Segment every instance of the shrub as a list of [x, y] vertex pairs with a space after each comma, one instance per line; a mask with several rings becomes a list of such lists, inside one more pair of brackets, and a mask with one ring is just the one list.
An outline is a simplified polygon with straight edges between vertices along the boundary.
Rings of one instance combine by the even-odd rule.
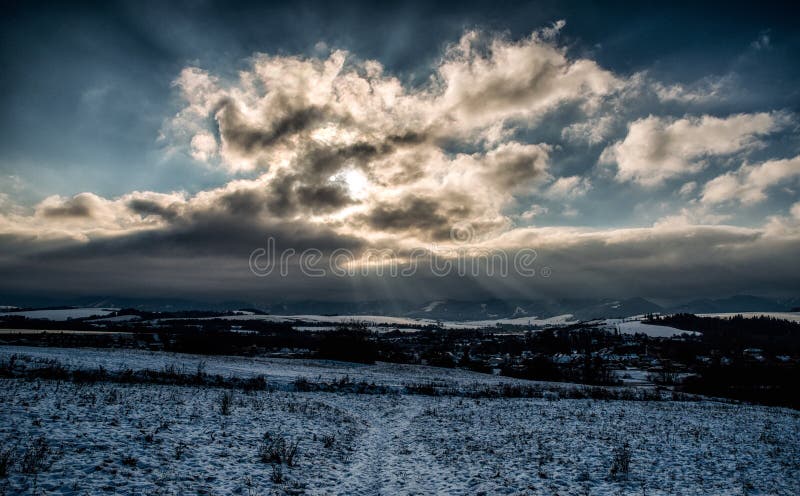
[[370, 337], [370, 333], [360, 329], [352, 329], [342, 328], [334, 332], [326, 333], [322, 335], [319, 343], [317, 357], [327, 359], [372, 364], [378, 359], [378, 346]]
[[298, 452], [299, 441], [290, 442], [281, 436], [274, 438], [267, 432], [259, 446], [258, 452], [260, 460], [265, 463], [280, 464], [285, 464], [288, 466], [294, 466], [296, 457]]
[[48, 380], [70, 380], [70, 374], [67, 368], [56, 361], [52, 361], [43, 367], [32, 369], [27, 373], [30, 377]]
[[120, 398], [117, 389], [111, 389], [105, 399], [105, 403], [109, 405], [117, 404], [118, 403]]
[[233, 402], [234, 396], [232, 391], [225, 391], [220, 397], [220, 410], [222, 415], [229, 415], [231, 412], [233, 406]]
[[72, 380], [77, 383], [84, 383], [91, 384], [108, 379], [107, 378], [107, 373], [103, 367], [99, 366], [98, 368], [93, 370], [89, 369], [83, 370], [79, 369], [72, 372]]
[[10, 447], [0, 449], [0, 477], [4, 477], [8, 474], [9, 470], [14, 464], [14, 458], [15, 448]]
[[627, 442], [618, 446], [614, 450], [610, 472], [611, 477], [614, 479], [627, 479], [630, 469], [631, 457], [632, 457], [630, 448]]
[[272, 469], [271, 480], [274, 484], [279, 484], [283, 483], [284, 480], [282, 470], [280, 466], [281, 465], [273, 465]]
[[31, 442], [26, 449], [22, 457], [20, 464], [20, 469], [23, 473], [30, 474], [35, 474], [49, 467], [52, 451], [44, 437], [38, 437]]
[[300, 376], [296, 378], [293, 383], [296, 391], [301, 392], [305, 392], [310, 391], [314, 388], [308, 378]]
[[17, 354], [12, 354], [6, 362], [6, 360], [0, 361], [0, 377], [13, 377], [14, 375], [15, 363], [17, 359]]
[[178, 442], [175, 446], [174, 452], [176, 460], [180, 460], [188, 447], [187, 443], [182, 442]]
[[405, 387], [406, 391], [410, 394], [422, 395], [427, 396], [437, 396], [439, 393], [437, 386], [432, 382], [430, 383], [421, 383], [407, 384]]

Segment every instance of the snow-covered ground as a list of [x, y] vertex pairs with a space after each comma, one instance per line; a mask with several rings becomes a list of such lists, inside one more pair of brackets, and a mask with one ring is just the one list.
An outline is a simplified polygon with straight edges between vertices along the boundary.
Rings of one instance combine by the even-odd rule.
[[54, 321], [65, 321], [71, 319], [86, 318], [96, 316], [101, 317], [109, 314], [117, 310], [116, 308], [71, 308], [67, 309], [58, 309], [36, 310], [0, 313], [0, 317], [5, 316], [21, 316], [34, 319], [46, 319]]
[[578, 322], [573, 319], [573, 314], [566, 314], [543, 319], [535, 317], [522, 317], [501, 319], [458, 322], [449, 322], [445, 324], [445, 328], [449, 325], [456, 325], [468, 328], [493, 327], [500, 325], [527, 326], [560, 326], [572, 324]]
[[197, 320], [202, 320], [219, 319], [237, 321], [249, 321], [254, 320], [272, 322], [282, 322], [291, 323], [298, 322], [328, 324], [350, 324], [354, 323], [369, 324], [375, 325], [380, 324], [406, 326], [410, 325], [414, 326], [435, 325], [436, 320], [373, 315], [314, 315], [310, 314], [306, 315], [280, 315], [243, 314], [239, 315], [234, 315], [218, 317], [209, 317]]
[[699, 334], [695, 332], [683, 330], [667, 326], [644, 324], [640, 320], [622, 319], [606, 319], [600, 322], [600, 326], [612, 331], [617, 330], [623, 334], [644, 334], [653, 337], [669, 337], [678, 336], [682, 334]]
[[[516, 399], [476, 399], [398, 395], [367, 395], [332, 393], [234, 392], [229, 415], [222, 414], [222, 390], [197, 387], [66, 383], [0, 378], [0, 441], [16, 463], [0, 481], [0, 492], [63, 494], [280, 494], [338, 495], [469, 494], [576, 494], [723, 495], [746, 494], [792, 495], [800, 493], [800, 415], [789, 410], [705, 402], [691, 403]], [[279, 438], [299, 447], [293, 466], [260, 459]], [[31, 453], [37, 442], [46, 448], [34, 475], [20, 472], [25, 453]], [[613, 461], [623, 459], [626, 451], [630, 457], [630, 473], [611, 477]], [[404, 370], [397, 371], [397, 381], [406, 380]]]
[[115, 316], [97, 318], [91, 320], [91, 322], [98, 323], [110, 323], [129, 322], [141, 320], [141, 318], [137, 315], [119, 315]]
[[762, 316], [791, 321], [800, 322], [800, 312], [742, 312], [738, 313], [718, 313], [698, 314], [698, 316], [705, 317], [709, 317], [728, 318], [740, 315], [746, 318], [753, 318]]
[[[159, 370], [169, 367], [192, 374], [200, 366], [209, 374], [238, 377], [252, 377], [263, 375], [272, 384], [288, 384], [299, 378], [328, 382], [347, 378], [381, 386], [397, 387], [409, 384], [422, 384], [433, 383], [444, 388], [464, 388], [482, 386], [493, 386], [531, 384], [531, 382], [514, 378], [477, 373], [466, 370], [379, 362], [373, 365], [324, 360], [229, 356], [221, 357], [127, 349], [84, 349], [14, 346], [0, 346], [0, 361], [7, 361], [14, 355], [42, 363], [56, 361], [70, 369], [94, 369], [101, 367], [109, 371], [117, 371], [125, 369], [140, 370], [144, 369]], [[554, 387], [572, 387], [571, 385], [553, 384]]]
[[[540, 319], [534, 316], [514, 318], [466, 321], [438, 321], [433, 319], [398, 317], [374, 315], [334, 315], [330, 316], [322, 315], [266, 315], [245, 314], [219, 317], [209, 317], [199, 320], [218, 319], [237, 321], [250, 321], [254, 320], [272, 322], [331, 324], [360, 324], [376, 326], [378, 325], [399, 327], [440, 325], [444, 328], [451, 329], [466, 329], [495, 327], [499, 325], [530, 326], [552, 326], [567, 325], [575, 322], [570, 314], [561, 315], [548, 318]], [[327, 328], [321, 326], [322, 331]]]

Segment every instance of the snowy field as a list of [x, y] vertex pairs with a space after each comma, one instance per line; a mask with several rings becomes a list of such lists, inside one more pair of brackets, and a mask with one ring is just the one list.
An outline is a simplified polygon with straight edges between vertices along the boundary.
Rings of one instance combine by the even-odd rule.
[[92, 317], [96, 316], [99, 317], [105, 316], [117, 310], [116, 308], [71, 308], [67, 309], [58, 309], [36, 310], [10, 312], [0, 313], [0, 317], [5, 316], [20, 316], [33, 319], [45, 319], [55, 321], [65, 321], [71, 319], [76, 319]]
[[[0, 443], [12, 465], [0, 480], [0, 494], [317, 494], [321, 495], [436, 494], [599, 494], [800, 495], [800, 413], [791, 410], [711, 402], [671, 402], [515, 399], [476, 399], [442, 396], [271, 391], [244, 392], [193, 386], [94, 384], [0, 378]], [[332, 362], [206, 358], [209, 371], [277, 376], [349, 373], [400, 384], [426, 377], [454, 380], [462, 384], [507, 380], [486, 375], [424, 367], [362, 366]], [[2, 360], [14, 353], [29, 360], [72, 359], [72, 365], [151, 366], [176, 362], [176, 356], [153, 353], [2, 347]], [[188, 368], [199, 357], [184, 356]], [[296, 442], [297, 450], [291, 461], [286, 460]], [[223, 396], [231, 401], [225, 413]]]
[[[324, 360], [229, 356], [221, 357], [127, 349], [81, 349], [13, 346], [0, 346], [0, 361], [8, 361], [10, 357], [16, 355], [32, 362], [46, 363], [54, 360], [70, 369], [95, 369], [100, 366], [109, 371], [116, 371], [124, 369], [140, 370], [144, 369], [159, 370], [169, 367], [191, 374], [200, 366], [209, 374], [217, 374], [227, 377], [254, 377], [262, 375], [273, 385], [288, 385], [300, 377], [322, 382], [330, 382], [347, 378], [354, 381], [361, 381], [381, 386], [398, 387], [408, 384], [434, 383], [444, 388], [466, 388], [470, 387], [530, 384], [531, 381], [471, 372], [466, 370], [379, 362], [373, 365]], [[557, 383], [553, 387], [568, 387]]]
[[358, 324], [392, 326], [440, 326], [447, 329], [466, 329], [496, 327], [498, 325], [529, 326], [559, 326], [571, 324], [576, 322], [571, 314], [562, 315], [541, 319], [534, 316], [517, 318], [465, 321], [439, 321], [432, 319], [385, 316], [379, 315], [300, 315], [264, 315], [248, 313], [218, 317], [209, 317], [196, 320], [220, 319], [234, 321], [261, 321], [281, 323], [306, 323], [344, 325], [357, 323]]
[[[284, 323], [298, 323], [331, 324], [330, 328], [335, 329], [337, 325], [346, 325], [355, 323], [375, 326], [414, 327], [440, 325], [445, 328], [454, 329], [466, 329], [492, 327], [499, 325], [532, 326], [552, 326], [567, 325], [575, 322], [571, 314], [567, 314], [548, 318], [540, 319], [535, 316], [503, 319], [467, 321], [439, 321], [431, 319], [399, 317], [375, 315], [263, 315], [245, 311], [237, 311], [235, 315], [201, 318], [196, 320], [220, 319], [234, 321], [260, 321]], [[129, 315], [104, 317], [119, 309], [111, 308], [72, 308], [68, 309], [44, 310], [34, 310], [11, 312], [0, 312], [0, 316], [21, 316], [34, 319], [43, 319], [55, 321], [64, 321], [72, 319], [99, 317], [91, 321], [99, 323], [109, 323], [139, 320], [139, 316]], [[315, 330], [325, 330], [325, 327], [314, 327]], [[155, 319], [158, 321], [175, 319]]]
[[684, 334], [694, 335], [699, 333], [691, 331], [683, 330], [667, 326], [655, 325], [647, 324], [643, 323], [639, 320], [625, 319], [605, 319], [597, 325], [611, 331], [617, 330], [622, 334], [644, 334], [651, 337], [658, 337], [667, 338]]
[[741, 312], [737, 313], [718, 313], [698, 314], [699, 317], [705, 317], [730, 318], [739, 315], [745, 318], [768, 317], [796, 322], [800, 322], [800, 312]]

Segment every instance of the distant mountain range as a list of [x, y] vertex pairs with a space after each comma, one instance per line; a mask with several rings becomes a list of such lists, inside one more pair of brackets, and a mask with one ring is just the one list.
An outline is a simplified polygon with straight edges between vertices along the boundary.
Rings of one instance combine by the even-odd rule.
[[151, 311], [170, 311], [199, 310], [224, 311], [242, 309], [257, 309], [266, 313], [292, 315], [306, 314], [321, 315], [386, 315], [446, 320], [451, 321], [529, 317], [547, 318], [558, 315], [571, 314], [578, 320], [587, 320], [598, 318], [618, 318], [649, 313], [729, 313], [758, 311], [775, 312], [796, 310], [800, 305], [800, 298], [770, 298], [746, 295], [740, 295], [717, 299], [700, 299], [673, 306], [662, 306], [641, 297], [616, 300], [612, 299], [508, 300], [497, 299], [482, 301], [437, 300], [423, 303], [397, 300], [382, 300], [359, 302], [304, 301], [287, 303], [259, 303], [243, 301], [231, 301], [216, 303], [178, 299], [154, 299], [99, 297], [88, 297], [65, 300], [16, 297], [0, 295], [0, 305], [12, 305], [20, 307], [36, 308], [61, 306], [134, 308]]

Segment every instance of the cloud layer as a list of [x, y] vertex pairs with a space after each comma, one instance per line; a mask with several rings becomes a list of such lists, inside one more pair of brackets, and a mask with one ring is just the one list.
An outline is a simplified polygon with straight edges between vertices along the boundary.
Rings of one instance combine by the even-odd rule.
[[[110, 199], [88, 191], [70, 196], [51, 195], [29, 210], [0, 195], [0, 242], [5, 248], [0, 267], [4, 279], [32, 292], [54, 284], [77, 291], [142, 291], [152, 282], [169, 291], [191, 291], [206, 287], [209, 293], [355, 298], [359, 293], [340, 280], [311, 281], [300, 278], [274, 281], [266, 288], [247, 271], [248, 254], [272, 235], [284, 249], [318, 248], [324, 257], [341, 247], [360, 253], [369, 248], [390, 249], [405, 257], [415, 248], [455, 244], [462, 248], [502, 250], [511, 255], [532, 247], [538, 251], [537, 263], [554, 271], [548, 280], [479, 278], [469, 282], [427, 278], [390, 282], [397, 292], [430, 296], [509, 295], [679, 295], [749, 290], [788, 290], [800, 280], [800, 269], [793, 260], [800, 243], [795, 207], [770, 203], [770, 194], [781, 186], [784, 196], [796, 196], [800, 159], [770, 156], [770, 139], [780, 133], [793, 140], [794, 115], [780, 110], [714, 114], [675, 107], [724, 100], [730, 80], [704, 79], [691, 85], [664, 84], [643, 73], [615, 74], [588, 57], [574, 56], [557, 42], [563, 21], [521, 39], [470, 30], [444, 49], [423, 82], [411, 82], [386, 71], [378, 60], [363, 60], [341, 49], [308, 55], [254, 54], [233, 79], [194, 65], [183, 69], [172, 83], [182, 105], [164, 124], [161, 138], [170, 152], [192, 157], [197, 166], [226, 176], [223, 184], [198, 191], [135, 191]], [[773, 209], [759, 221], [737, 226], [727, 208], [733, 204], [743, 207], [769, 203]], [[642, 197], [638, 205], [606, 207], [604, 225], [597, 225], [595, 207], [615, 196]], [[615, 217], [649, 209], [658, 211], [651, 221], [621, 226]], [[673, 204], [648, 204], [648, 192], [672, 187]], [[467, 243], [452, 238], [454, 226], [469, 226]], [[192, 261], [203, 261], [201, 271], [191, 267]], [[646, 99], [651, 107], [635, 106]]]

